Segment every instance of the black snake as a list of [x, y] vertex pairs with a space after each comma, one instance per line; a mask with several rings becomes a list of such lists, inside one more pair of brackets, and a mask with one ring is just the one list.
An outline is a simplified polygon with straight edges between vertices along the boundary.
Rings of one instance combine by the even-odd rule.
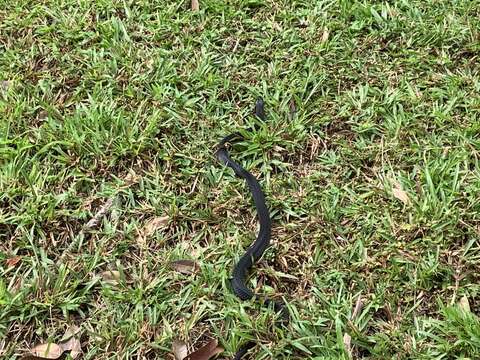
[[[257, 212], [260, 225], [260, 229], [256, 239], [246, 251], [234, 267], [231, 282], [232, 287], [234, 294], [242, 300], [248, 300], [253, 298], [260, 299], [246, 285], [247, 276], [249, 271], [257, 260], [261, 257], [270, 243], [271, 235], [271, 220], [264, 196], [259, 183], [255, 177], [240, 165], [232, 160], [228, 152], [226, 145], [242, 139], [242, 136], [238, 133], [233, 133], [222, 139], [217, 147], [216, 156], [221, 163], [231, 168], [237, 176], [246, 180], [252, 195]], [[263, 299], [263, 303], [268, 306], [272, 304], [275, 311], [280, 312], [283, 320], [288, 320], [288, 314], [283, 304], [267, 299]], [[260, 97], [256, 102], [255, 111], [255, 115], [261, 120], [265, 121], [264, 102]], [[246, 353], [256, 343], [250, 342], [239, 348], [233, 360], [241, 359]]]

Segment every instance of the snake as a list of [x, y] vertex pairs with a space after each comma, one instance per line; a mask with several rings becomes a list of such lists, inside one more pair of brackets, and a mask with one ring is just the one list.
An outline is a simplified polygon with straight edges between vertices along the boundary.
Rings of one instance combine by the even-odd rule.
[[[250, 271], [254, 265], [262, 256], [270, 244], [272, 223], [265, 197], [258, 180], [249, 172], [231, 158], [228, 150], [227, 145], [244, 139], [240, 133], [236, 132], [226, 136], [218, 143], [215, 155], [220, 163], [230, 168], [234, 171], [235, 175], [245, 180], [251, 193], [257, 213], [258, 221], [260, 225], [256, 239], [245, 251], [233, 268], [232, 277], [230, 281], [233, 292], [240, 300], [245, 301], [252, 299], [261, 300], [265, 306], [273, 305], [275, 312], [280, 312], [282, 321], [288, 320], [288, 314], [283, 303], [282, 303], [255, 295], [246, 285], [247, 279]], [[235, 354], [234, 360], [240, 360], [248, 351], [248, 350], [255, 346], [255, 342], [251, 341], [241, 345]], [[265, 118], [264, 102], [262, 98], [258, 98], [255, 105], [255, 116], [265, 122]]]

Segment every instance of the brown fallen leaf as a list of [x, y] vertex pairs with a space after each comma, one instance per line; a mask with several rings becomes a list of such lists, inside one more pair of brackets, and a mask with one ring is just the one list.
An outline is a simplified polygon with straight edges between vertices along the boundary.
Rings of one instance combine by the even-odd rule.
[[163, 227], [167, 224], [169, 220], [169, 216], [164, 216], [162, 217], [155, 217], [151, 219], [147, 222], [143, 228], [140, 233], [140, 236], [147, 237], [151, 236], [152, 235], [159, 229]]
[[326, 27], [323, 31], [321, 39], [321, 42], [324, 43], [328, 40], [329, 36], [329, 34], [330, 34], [328, 29]]
[[22, 257], [20, 256], [16, 256], [11, 258], [6, 259], [6, 262], [7, 266], [12, 267], [14, 266], [21, 261]]
[[36, 346], [30, 351], [32, 356], [29, 357], [32, 358], [46, 359], [57, 359], [61, 356], [63, 355], [64, 351], [60, 346], [54, 343], [47, 343], [45, 344], [40, 344]]
[[134, 172], [136, 171], [130, 170], [124, 179], [125, 185], [127, 187], [131, 186], [138, 183], [140, 181], [141, 177]]
[[210, 341], [205, 345], [199, 349], [188, 355], [185, 359], [188, 360], [208, 360], [212, 358], [216, 355], [224, 351], [224, 349], [218, 346], [218, 341], [215, 339], [213, 339]]
[[199, 1], [197, 0], [191, 0], [191, 10], [194, 11], [198, 11], [199, 9]]
[[0, 89], [1, 91], [6, 93], [9, 89], [11, 86], [11, 82], [10, 82], [6, 80], [2, 80], [0, 83]]
[[397, 181], [395, 180], [393, 183], [392, 192], [395, 198], [396, 198], [401, 201], [406, 205], [407, 205], [411, 202], [410, 201], [408, 194], [402, 188], [401, 184]]
[[73, 337], [68, 340], [59, 344], [60, 347], [65, 351], [70, 351], [70, 355], [72, 359], [76, 359], [82, 353], [80, 340], [74, 337]]
[[351, 340], [351, 336], [347, 333], [345, 333], [343, 337], [343, 343], [346, 351], [348, 355], [348, 358], [351, 359], [352, 357], [352, 351]]
[[356, 302], [354, 310], [352, 314], [351, 319], [352, 320], [356, 319], [356, 318], [359, 314], [363, 307], [363, 301], [361, 295], [359, 295]]
[[119, 271], [113, 270], [109, 270], [102, 272], [100, 276], [104, 281], [113, 285], [115, 285], [119, 283], [121, 276]]
[[72, 359], [76, 359], [82, 353], [80, 340], [75, 336], [81, 331], [80, 327], [73, 325], [67, 329], [62, 339], [65, 340], [58, 345], [65, 351], [70, 351], [70, 355]]
[[184, 360], [188, 355], [188, 351], [187, 346], [185, 342], [181, 340], [175, 339], [172, 344], [172, 348], [175, 359], [176, 360]]
[[459, 300], [458, 305], [458, 306], [463, 312], [468, 313], [471, 311], [468, 298], [465, 295]]
[[197, 273], [200, 269], [200, 267], [195, 261], [191, 260], [176, 260], [178, 261], [174, 261], [170, 264], [173, 269], [183, 274], [185, 274], [189, 275], [195, 273]]
[[65, 332], [64, 336], [62, 337], [62, 341], [63, 341], [67, 340], [76, 335], [80, 332], [81, 328], [80, 327], [75, 325], [70, 325]]

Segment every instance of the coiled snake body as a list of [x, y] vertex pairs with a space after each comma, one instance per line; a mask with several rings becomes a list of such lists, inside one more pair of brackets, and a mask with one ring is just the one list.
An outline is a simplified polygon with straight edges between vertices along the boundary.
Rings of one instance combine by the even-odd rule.
[[[271, 220], [264, 196], [259, 183], [255, 177], [240, 165], [231, 159], [225, 144], [242, 139], [241, 134], [235, 133], [227, 136], [221, 140], [217, 148], [216, 156], [219, 161], [232, 169], [237, 176], [246, 180], [253, 198], [255, 206], [257, 211], [260, 228], [256, 239], [246, 251], [234, 267], [231, 282], [232, 289], [235, 295], [242, 300], [248, 300], [254, 298], [258, 298], [246, 285], [247, 276], [249, 271], [257, 260], [261, 257], [270, 243], [271, 235]], [[283, 304], [264, 298], [263, 303], [268, 306], [272, 304], [275, 310], [281, 313], [284, 320], [288, 317]], [[261, 98], [256, 101], [255, 112], [256, 116], [262, 120], [265, 120], [264, 103]], [[234, 360], [240, 359], [255, 344], [251, 342], [240, 347], [235, 355]]]

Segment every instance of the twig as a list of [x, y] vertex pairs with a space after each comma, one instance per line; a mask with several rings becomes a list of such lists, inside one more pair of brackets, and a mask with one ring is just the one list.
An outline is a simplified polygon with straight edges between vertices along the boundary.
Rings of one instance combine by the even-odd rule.
[[82, 231], [88, 231], [92, 229], [97, 227], [102, 219], [108, 214], [111, 208], [114, 203], [115, 197], [111, 197], [106, 201], [95, 215], [83, 226]]
[[97, 213], [84, 225], [80, 231], [74, 238], [67, 248], [64, 251], [60, 259], [60, 263], [64, 260], [67, 254], [68, 254], [75, 248], [79, 249], [82, 245], [83, 241], [85, 237], [85, 233], [99, 226], [101, 220], [110, 212], [112, 207], [114, 203], [116, 203], [117, 196], [113, 196], [108, 198], [106, 202], [102, 205]]

